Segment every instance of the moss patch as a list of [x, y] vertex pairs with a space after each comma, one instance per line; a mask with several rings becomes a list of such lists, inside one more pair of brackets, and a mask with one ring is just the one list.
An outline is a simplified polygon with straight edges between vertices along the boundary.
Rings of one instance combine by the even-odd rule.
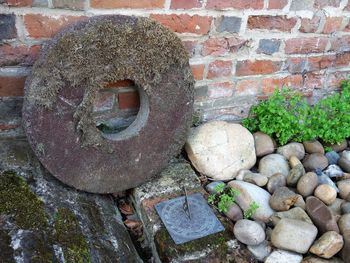
[[13, 250], [11, 246], [10, 247], [11, 241], [11, 239], [7, 232], [7, 231], [4, 230], [0, 228], [0, 251], [1, 259], [0, 257], [1, 262], [12, 263], [14, 263], [15, 262], [13, 258]]
[[5, 172], [0, 175], [0, 214], [4, 214], [12, 216], [13, 220], [19, 228], [26, 229], [43, 229], [47, 227], [48, 223], [46, 214], [44, 209], [44, 205], [42, 201], [30, 190], [27, 184], [23, 178], [19, 176], [12, 172]]
[[81, 231], [80, 227], [79, 222], [73, 212], [66, 208], [60, 208], [56, 214], [55, 223], [55, 227], [54, 240], [62, 246], [64, 253], [66, 262], [70, 262], [81, 263], [90, 262], [89, 252], [89, 248], [87, 243]]

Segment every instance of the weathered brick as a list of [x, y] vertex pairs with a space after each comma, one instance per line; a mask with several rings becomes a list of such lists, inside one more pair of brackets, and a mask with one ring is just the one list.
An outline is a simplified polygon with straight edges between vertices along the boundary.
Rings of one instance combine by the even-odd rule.
[[271, 94], [276, 88], [280, 88], [284, 86], [295, 88], [299, 88], [302, 87], [303, 83], [303, 79], [302, 75], [292, 75], [282, 78], [267, 78], [262, 80], [262, 90], [263, 94]]
[[77, 10], [83, 10], [84, 8], [84, 4], [85, 0], [52, 0], [53, 7], [56, 8], [61, 8]]
[[342, 80], [348, 79], [349, 74], [350, 76], [350, 71], [338, 71], [340, 72], [335, 72], [331, 74], [330, 73], [328, 77], [325, 81], [325, 86], [332, 89], [338, 89]]
[[156, 20], [165, 26], [178, 33], [189, 33], [202, 34], [206, 34], [210, 31], [210, 27], [212, 19], [212, 17], [208, 16], [203, 16], [195, 15], [191, 16], [187, 14], [176, 15], [176, 14], [167, 15], [159, 14], [151, 14], [151, 18]]
[[339, 30], [340, 30], [342, 23], [343, 18], [341, 17], [327, 17], [326, 20], [322, 33], [326, 34], [330, 34]]
[[127, 80], [121, 80], [113, 82], [107, 83], [105, 86], [105, 88], [118, 88], [131, 87], [135, 86], [135, 83], [131, 80], [125, 79]]
[[248, 25], [247, 25], [249, 29], [259, 29], [276, 30], [286, 32], [290, 32], [292, 28], [296, 25], [297, 19], [295, 18], [288, 18], [285, 16], [267, 16], [263, 15], [265, 16], [249, 16], [248, 19]]
[[270, 74], [279, 71], [281, 67], [281, 62], [277, 61], [265, 60], [245, 60], [243, 61], [238, 61], [236, 67], [236, 75], [239, 76], [255, 75], [266, 74]]
[[0, 97], [2, 97], [23, 96], [24, 90], [24, 85], [26, 77], [24, 76], [12, 77], [4, 76], [0, 76]]
[[273, 53], [278, 52], [280, 47], [281, 41], [276, 39], [261, 39], [259, 42], [259, 46], [257, 52], [259, 53], [263, 53], [268, 55], [272, 55]]
[[288, 4], [288, 0], [269, 0], [268, 5], [268, 9], [282, 9]]
[[205, 66], [204, 64], [197, 64], [195, 65], [191, 65], [192, 73], [193, 75], [195, 80], [201, 80], [203, 79]]
[[208, 93], [208, 86], [206, 85], [204, 86], [196, 87], [195, 89], [195, 93], [194, 98], [195, 96], [195, 101], [198, 102], [205, 101], [207, 99]]
[[314, 16], [312, 19], [304, 18], [301, 19], [301, 25], [299, 31], [305, 33], [314, 33], [317, 31], [320, 24], [321, 18], [320, 16]]
[[326, 6], [339, 7], [341, 0], [315, 0], [314, 7], [318, 9], [326, 7]]
[[93, 105], [93, 111], [96, 112], [102, 112], [112, 110], [114, 105], [115, 99], [115, 94], [114, 94], [110, 92], [100, 92], [95, 99]]
[[350, 51], [350, 37], [349, 35], [345, 35], [345, 36], [333, 38], [331, 41], [331, 51], [334, 51], [339, 53], [343, 52]]
[[47, 7], [48, 5], [48, 0], [33, 0], [32, 5], [34, 7]]
[[210, 79], [212, 79], [222, 77], [227, 77], [231, 76], [232, 66], [232, 62], [230, 61], [216, 60], [218, 61], [211, 62], [209, 65], [207, 78]]
[[4, 45], [0, 45], [0, 67], [7, 66], [31, 66], [37, 58], [41, 47], [37, 45], [30, 47], [24, 45], [14, 46], [16, 47], [9, 45], [11, 44], [2, 44]]
[[296, 73], [304, 73], [312, 71], [316, 71], [327, 68], [332, 67], [336, 59], [335, 55], [321, 55], [323, 56], [305, 57], [296, 57], [288, 58], [285, 64], [285, 70], [287, 70], [291, 73], [295, 74]]
[[24, 17], [24, 23], [27, 31], [30, 37], [35, 38], [49, 38], [53, 37], [56, 33], [66, 26], [80, 20], [87, 19], [83, 16], [60, 16], [58, 17], [46, 16], [39, 14], [25, 14]]
[[182, 41], [183, 44], [188, 53], [189, 56], [192, 57], [195, 55], [196, 48], [197, 44], [197, 41]]
[[119, 109], [132, 109], [139, 108], [140, 104], [140, 100], [138, 92], [130, 91], [132, 92], [124, 92], [118, 93], [118, 103]]
[[229, 8], [240, 9], [262, 9], [264, 5], [264, 1], [262, 0], [208, 0], [206, 7], [206, 8], [211, 9], [225, 9]]
[[293, 74], [298, 73], [303, 73], [308, 71], [308, 65], [307, 58], [305, 57], [291, 57], [286, 60], [284, 67], [284, 69]]
[[230, 82], [223, 82], [225, 83], [220, 83], [210, 84], [208, 87], [208, 96], [210, 99], [214, 99], [226, 97], [231, 97], [233, 93], [234, 89], [234, 87], [232, 83]]
[[290, 8], [291, 11], [311, 10], [313, 10], [313, 8], [314, 0], [292, 0]]
[[325, 51], [328, 42], [327, 38], [310, 37], [308, 38], [295, 38], [287, 39], [285, 42], [285, 53], [288, 54], [298, 54], [317, 53], [321, 53]]
[[158, 8], [163, 8], [164, 6], [164, 0], [117, 0], [119, 1], [113, 0], [91, 0], [90, 5], [93, 8], [109, 9], [118, 8], [143, 8], [147, 9]]
[[240, 49], [245, 45], [247, 41], [243, 39], [241, 39], [237, 37], [232, 37], [228, 38], [210, 38], [203, 43], [203, 46], [201, 54], [204, 56], [211, 55], [217, 56], [219, 55], [223, 55], [229, 52], [236, 52]]
[[340, 53], [336, 54], [335, 64], [337, 67], [344, 66], [349, 66], [350, 60], [350, 52], [343, 52], [345, 53]]
[[242, 96], [255, 95], [259, 94], [261, 90], [261, 80], [259, 79], [249, 79], [245, 80], [239, 80], [236, 82], [235, 89], [235, 94], [238, 95]]
[[322, 56], [308, 57], [308, 62], [309, 70], [311, 71], [315, 71], [332, 67], [336, 59], [336, 56], [334, 55], [324, 55]]
[[200, 8], [202, 5], [202, 1], [200, 0], [172, 0], [170, 8], [173, 9], [185, 9]]
[[14, 14], [0, 14], [0, 41], [6, 39], [11, 39], [16, 38], [17, 34], [17, 32], [15, 24], [15, 19], [16, 19]]
[[215, 20], [216, 27], [216, 31], [219, 32], [224, 32], [237, 33], [240, 31], [242, 19], [240, 17], [228, 16], [222, 16]]
[[317, 72], [309, 72], [311, 73], [304, 74], [304, 87], [310, 89], [320, 89], [323, 87], [324, 83], [325, 74]]
[[5, 0], [4, 3], [9, 6], [12, 7], [22, 7], [31, 6], [32, 4], [32, 0]]

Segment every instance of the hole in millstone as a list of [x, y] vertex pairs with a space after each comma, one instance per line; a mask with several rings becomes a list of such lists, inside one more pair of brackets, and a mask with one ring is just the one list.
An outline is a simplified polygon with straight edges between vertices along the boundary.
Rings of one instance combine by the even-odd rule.
[[[104, 137], [112, 140], [117, 139], [121, 132], [125, 133], [128, 127], [136, 125], [136, 127], [142, 127], [142, 123], [136, 123], [145, 120], [139, 115], [140, 107], [140, 90], [134, 82], [130, 80], [122, 80], [116, 82], [107, 84], [104, 89], [100, 90], [97, 97], [94, 102], [94, 106], [93, 110], [96, 127], [99, 129]], [[128, 134], [124, 134], [124, 137]]]

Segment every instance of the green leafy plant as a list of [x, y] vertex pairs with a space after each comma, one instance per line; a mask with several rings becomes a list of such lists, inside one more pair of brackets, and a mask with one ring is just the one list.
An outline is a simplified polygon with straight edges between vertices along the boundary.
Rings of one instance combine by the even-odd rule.
[[222, 183], [217, 185], [214, 189], [215, 190], [215, 194], [210, 194], [208, 197], [208, 203], [215, 206], [221, 213], [226, 213], [228, 210], [229, 206], [233, 204], [235, 202], [235, 198], [239, 195], [239, 191], [235, 189], [227, 187], [224, 183]]
[[254, 200], [250, 205], [246, 211], [244, 211], [244, 218], [247, 219], [252, 218], [252, 217], [256, 212], [256, 210], [260, 207]]

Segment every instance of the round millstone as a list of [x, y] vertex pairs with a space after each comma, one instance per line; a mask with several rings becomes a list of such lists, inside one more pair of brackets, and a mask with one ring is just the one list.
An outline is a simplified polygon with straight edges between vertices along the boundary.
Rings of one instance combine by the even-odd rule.
[[[23, 122], [28, 139], [34, 151], [44, 166], [56, 177], [63, 182], [78, 189], [98, 193], [110, 193], [132, 188], [150, 179], [160, 171], [174, 155], [180, 151], [185, 141], [192, 120], [194, 83], [186, 52], [179, 38], [169, 30], [151, 19], [117, 15], [94, 17], [78, 23], [62, 31], [45, 47], [26, 82], [23, 112]], [[135, 121], [126, 130], [113, 134], [105, 134], [97, 129], [93, 116], [93, 102], [99, 91], [108, 84], [125, 79], [132, 80], [139, 87], [140, 101], [140, 109]]]

